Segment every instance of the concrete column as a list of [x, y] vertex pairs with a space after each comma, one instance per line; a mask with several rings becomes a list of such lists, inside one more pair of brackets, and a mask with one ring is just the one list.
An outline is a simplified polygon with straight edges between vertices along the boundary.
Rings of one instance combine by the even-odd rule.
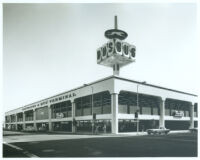
[[17, 128], [17, 114], [15, 114], [15, 130], [19, 130]]
[[188, 128], [191, 128], [189, 129], [194, 128], [194, 104], [191, 104], [190, 109], [190, 127]]
[[111, 104], [112, 110], [111, 108], [112, 112], [112, 123], [111, 121], [112, 127], [112, 131], [111, 129], [112, 133], [117, 134], [118, 134], [118, 94], [117, 93], [113, 93], [112, 95], [111, 93]]
[[25, 112], [23, 112], [23, 130], [25, 130]]
[[72, 133], [75, 133], [76, 131], [76, 127], [73, 123], [73, 121], [75, 118], [75, 102], [72, 102]]
[[165, 100], [166, 99], [162, 98], [160, 100], [160, 116], [159, 125], [159, 129], [161, 127], [165, 128], [165, 118], [164, 120], [165, 114]]
[[52, 131], [52, 127], [51, 116], [51, 108], [49, 104], [48, 108], [48, 112], [49, 120], [49, 131]]
[[36, 112], [34, 108], [33, 110], [33, 118], [34, 126], [34, 130], [37, 131], [36, 118]]
[[113, 75], [117, 75], [118, 77], [120, 70], [120, 68], [119, 64], [114, 64], [113, 67]]

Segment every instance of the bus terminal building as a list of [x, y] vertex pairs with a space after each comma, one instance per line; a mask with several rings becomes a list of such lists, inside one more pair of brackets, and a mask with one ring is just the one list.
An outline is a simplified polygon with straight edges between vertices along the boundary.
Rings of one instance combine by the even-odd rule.
[[[164, 127], [173, 130], [188, 130], [186, 129], [197, 127], [197, 96], [192, 94], [166, 88], [149, 84], [143, 82], [139, 82], [117, 76], [111, 76], [92, 83], [86, 84], [80, 87], [28, 105], [7, 112], [5, 119], [6, 129], [15, 130], [55, 131], [62, 131], [75, 133], [76, 132], [93, 132], [98, 126], [98, 133], [112, 133], [116, 134], [122, 132], [137, 132], [137, 121], [139, 121], [139, 131], [145, 131], [146, 129], [153, 128]], [[136, 112], [138, 112], [138, 116], [136, 117]]]
[[113, 75], [100, 80], [96, 81], [57, 95], [50, 97], [5, 113], [5, 128], [11, 130], [44, 131], [60, 131], [76, 133], [79, 132], [87, 132], [111, 133], [115, 134], [123, 132], [129, 132], [144, 131], [151, 128], [157, 128], [161, 127], [173, 130], [185, 130], [194, 128], [198, 126], [197, 118], [198, 114], [197, 95], [146, 83], [147, 82], [140, 82], [125, 78], [119, 77], [120, 68], [125, 66], [135, 61], [135, 57], [136, 47], [124, 41], [128, 34], [124, 31], [118, 29], [117, 18], [115, 15], [115, 22], [114, 29], [107, 30], [104, 36], [110, 40], [101, 47], [97, 49], [97, 63], [104, 66], [113, 68]]

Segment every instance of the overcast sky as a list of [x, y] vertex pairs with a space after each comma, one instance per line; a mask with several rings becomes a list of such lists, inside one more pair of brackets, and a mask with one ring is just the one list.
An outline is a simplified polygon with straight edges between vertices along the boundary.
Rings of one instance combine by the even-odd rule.
[[118, 15], [118, 28], [124, 30], [128, 33], [128, 37], [125, 41], [136, 46], [136, 62], [129, 65], [121, 69], [120, 76], [140, 81], [145, 81], [148, 83], [192, 93], [197, 94], [198, 90], [197, 85], [200, 80], [197, 74], [198, 57], [197, 48], [197, 42], [196, 5], [188, 3], [171, 3], [165, 3], [161, 4], [157, 3], [129, 4], [4, 4], [3, 9], [3, 83], [4, 112], [36, 101], [74, 88], [93, 81], [112, 75], [112, 69], [96, 64], [96, 49], [108, 41], [104, 36], [105, 30], [110, 29], [114, 27], [114, 15]]

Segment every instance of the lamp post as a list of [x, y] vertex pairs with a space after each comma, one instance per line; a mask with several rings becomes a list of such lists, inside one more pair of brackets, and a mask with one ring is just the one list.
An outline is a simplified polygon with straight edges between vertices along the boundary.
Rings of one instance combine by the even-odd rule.
[[94, 132], [94, 125], [93, 112], [93, 86], [87, 85], [89, 84], [84, 84], [84, 86], [90, 86], [91, 87], [92, 95], [91, 94], [92, 98], [91, 99], [92, 103], [90, 104], [92, 104], [91, 108], [92, 120], [92, 135]]
[[[139, 88], [139, 85], [142, 84], [146, 84], [146, 81], [143, 82], [139, 83], [141, 84], [137, 84], [137, 111], [136, 112], [139, 112], [139, 90], [138, 92]], [[139, 117], [137, 117], [137, 135], [139, 131]], [[139, 113], [137, 113], [137, 114], [138, 114]]]

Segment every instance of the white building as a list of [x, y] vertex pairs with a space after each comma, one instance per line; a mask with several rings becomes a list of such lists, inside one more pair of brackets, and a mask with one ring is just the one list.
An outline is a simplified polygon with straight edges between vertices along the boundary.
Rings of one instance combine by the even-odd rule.
[[139, 131], [143, 131], [150, 128], [164, 127], [173, 130], [182, 130], [197, 127], [197, 95], [192, 94], [146, 83], [147, 82], [140, 82], [120, 77], [119, 74], [120, 68], [130, 63], [135, 61], [135, 53], [136, 49], [134, 45], [131, 45], [123, 41], [128, 35], [126, 32], [117, 29], [117, 18], [115, 18], [115, 29], [109, 30], [105, 32], [105, 36], [110, 39], [107, 44], [97, 50], [97, 63], [103, 65], [113, 68], [113, 73], [114, 75], [82, 86], [71, 90], [36, 102], [10, 111], [6, 113], [5, 122], [6, 129], [17, 130], [53, 131], [78, 132], [94, 132], [96, 131], [104, 133], [136, 132], [138, 123], [139, 121]]
[[8, 112], [6, 114], [6, 129], [29, 130], [33, 129], [38, 130], [61, 131], [76, 132], [82, 131], [87, 132], [92, 132], [92, 123], [96, 113], [96, 117], [94, 129], [98, 124], [100, 133], [106, 125], [106, 132], [118, 133], [119, 132], [132, 132], [136, 131], [137, 125], [135, 118], [135, 113], [139, 108], [139, 113], [138, 117], [139, 121], [139, 130], [145, 130], [149, 128], [164, 127], [168, 128], [172, 130], [177, 130], [193, 128], [197, 126], [197, 95], [192, 94], [166, 88], [145, 83], [135, 81], [117, 76], [111, 76], [63, 93], [42, 100]]

